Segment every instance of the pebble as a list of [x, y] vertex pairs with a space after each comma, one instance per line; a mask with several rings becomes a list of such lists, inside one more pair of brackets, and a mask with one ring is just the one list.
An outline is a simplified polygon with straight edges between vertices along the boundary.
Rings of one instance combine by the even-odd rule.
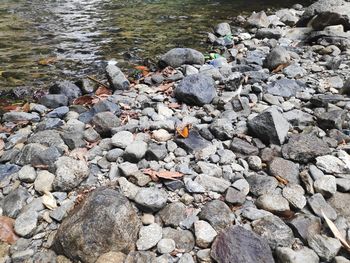
[[194, 222], [194, 228], [196, 240], [196, 245], [202, 248], [207, 248], [215, 238], [217, 236], [217, 232], [215, 230], [208, 222], [201, 220]]
[[136, 243], [137, 249], [141, 251], [147, 250], [155, 246], [161, 240], [162, 236], [162, 229], [158, 224], [154, 223], [147, 226], [145, 226], [141, 227], [139, 234], [139, 238]]
[[175, 241], [171, 239], [166, 239], [164, 238], [159, 241], [157, 245], [157, 251], [161, 254], [167, 254], [173, 252], [175, 249]]

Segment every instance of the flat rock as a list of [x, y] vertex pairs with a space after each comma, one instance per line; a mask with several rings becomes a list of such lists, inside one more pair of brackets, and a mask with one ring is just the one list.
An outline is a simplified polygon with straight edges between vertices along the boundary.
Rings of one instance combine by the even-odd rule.
[[335, 238], [328, 237], [324, 235], [314, 235], [308, 239], [308, 244], [317, 254], [320, 258], [320, 259], [328, 262], [332, 260], [338, 253], [341, 247], [341, 244], [339, 240]]
[[159, 63], [163, 66], [170, 66], [174, 68], [180, 67], [181, 65], [188, 64], [190, 65], [194, 64], [198, 64], [200, 65], [204, 64], [205, 59], [203, 54], [196, 50], [188, 48], [175, 48], [173, 49], [172, 49], [162, 56]]
[[267, 28], [270, 24], [270, 22], [265, 12], [263, 11], [257, 13], [255, 12], [253, 12], [249, 18], [248, 16], [247, 23], [250, 27], [263, 28]]
[[136, 246], [139, 251], [142, 251], [147, 250], [155, 246], [162, 237], [162, 229], [158, 224], [154, 223], [147, 226], [145, 226], [141, 227], [139, 234], [139, 238], [136, 243]]
[[343, 216], [348, 220], [350, 220], [350, 194], [348, 193], [344, 193], [336, 192], [328, 201], [328, 202], [335, 210], [338, 214]]
[[134, 137], [132, 133], [128, 131], [121, 131], [117, 133], [111, 138], [112, 140], [112, 142], [113, 146], [124, 149], [134, 141]]
[[201, 150], [211, 145], [211, 143], [207, 140], [202, 137], [197, 131], [192, 130], [189, 132], [189, 136], [186, 138], [176, 138], [175, 141], [178, 146], [184, 149], [190, 153], [196, 152]]
[[273, 193], [268, 193], [260, 196], [256, 201], [256, 206], [261, 209], [263, 209], [273, 213], [278, 213], [288, 211], [290, 210], [289, 203], [282, 195]]
[[277, 262], [280, 263], [286, 263], [284, 262], [293, 263], [298, 263], [302, 262], [313, 263], [317, 263], [319, 262], [319, 258], [316, 253], [312, 250], [306, 247], [301, 248], [303, 249], [298, 250], [294, 250], [290, 248], [284, 247], [277, 247], [275, 254], [276, 252]]
[[275, 157], [269, 164], [269, 171], [271, 175], [280, 177], [288, 180], [289, 182], [298, 184], [300, 182], [299, 177], [299, 165], [295, 163], [284, 159], [279, 157]]
[[123, 157], [126, 161], [135, 162], [137, 162], [141, 160], [146, 154], [148, 147], [147, 143], [143, 141], [134, 141], [125, 148], [125, 153], [124, 151]]
[[232, 221], [230, 208], [223, 202], [218, 200], [214, 200], [205, 204], [202, 209], [199, 215], [199, 218], [203, 220], [208, 221], [214, 229], [218, 232], [231, 225]]
[[5, 122], [21, 122], [25, 121], [36, 122], [40, 121], [40, 116], [36, 114], [24, 112], [17, 112], [13, 111], [11, 112], [7, 112], [3, 114], [2, 121]]
[[282, 78], [267, 85], [266, 92], [276, 96], [280, 96], [286, 98], [288, 98], [296, 96], [297, 92], [301, 92], [301, 91], [305, 90], [305, 85], [299, 81], [286, 78]]
[[26, 201], [30, 196], [29, 192], [24, 188], [20, 187], [12, 191], [6, 196], [4, 198], [2, 201], [2, 206], [3, 214], [6, 216], [13, 218], [17, 217], [21, 210], [26, 204]]
[[109, 112], [100, 112], [102, 113], [97, 113], [92, 119], [91, 123], [94, 127], [95, 130], [103, 137], [110, 137], [112, 128], [119, 126], [120, 122], [120, 121], [113, 113]]
[[339, 174], [346, 173], [350, 172], [350, 168], [346, 166], [346, 165], [343, 161], [336, 157], [331, 155], [323, 155], [325, 156], [320, 156], [316, 158], [316, 166], [323, 171], [330, 174]]
[[68, 104], [68, 97], [62, 94], [48, 94], [43, 96], [39, 99], [39, 103], [47, 107], [52, 109], [57, 108], [63, 106], [67, 106]]
[[141, 188], [140, 190], [135, 197], [135, 201], [137, 206], [142, 210], [146, 212], [154, 212], [158, 211], [163, 208], [166, 204], [168, 196], [167, 192], [165, 190], [156, 188]]
[[250, 191], [253, 195], [258, 196], [274, 191], [278, 185], [278, 182], [274, 177], [261, 174], [253, 173], [246, 177], [247, 182], [248, 182], [250, 187]]
[[231, 184], [230, 182], [222, 178], [218, 178], [213, 176], [211, 176], [204, 174], [200, 174], [195, 178], [194, 182], [204, 187], [206, 191], [212, 191], [222, 193], [224, 193]]
[[331, 220], [335, 220], [337, 218], [337, 214], [335, 210], [328, 204], [324, 198], [319, 192], [308, 198], [308, 203], [312, 210], [317, 216], [322, 217], [323, 217], [322, 212], [323, 211], [326, 216]]

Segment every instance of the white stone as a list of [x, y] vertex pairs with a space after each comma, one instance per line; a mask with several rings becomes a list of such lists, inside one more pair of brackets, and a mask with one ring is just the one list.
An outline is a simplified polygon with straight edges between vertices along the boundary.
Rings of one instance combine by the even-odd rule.
[[199, 247], [203, 248], [207, 248], [215, 238], [217, 236], [217, 232], [215, 230], [208, 222], [202, 220], [198, 220], [200, 221], [195, 222], [194, 227], [196, 239], [196, 243]]
[[162, 237], [162, 228], [157, 224], [155, 223], [148, 226], [144, 226], [140, 228], [139, 234], [139, 238], [136, 243], [137, 249], [140, 251], [144, 251], [149, 249], [155, 246], [159, 241]]

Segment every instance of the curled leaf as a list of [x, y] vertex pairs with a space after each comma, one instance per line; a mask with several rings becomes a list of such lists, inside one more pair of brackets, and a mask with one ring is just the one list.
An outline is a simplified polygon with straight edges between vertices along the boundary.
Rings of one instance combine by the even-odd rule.
[[47, 191], [45, 191], [43, 196], [42, 197], [42, 201], [45, 207], [46, 207], [51, 210], [55, 209], [56, 207], [57, 209], [57, 205], [56, 200], [52, 194], [53, 193], [51, 193]]
[[79, 97], [73, 100], [73, 104], [76, 105], [90, 105], [94, 103], [92, 103], [93, 101], [93, 96], [88, 95], [84, 95], [84, 96]]
[[14, 224], [15, 220], [11, 218], [4, 216], [0, 216], [0, 240], [9, 244], [14, 244], [18, 238], [16, 234], [14, 232]]

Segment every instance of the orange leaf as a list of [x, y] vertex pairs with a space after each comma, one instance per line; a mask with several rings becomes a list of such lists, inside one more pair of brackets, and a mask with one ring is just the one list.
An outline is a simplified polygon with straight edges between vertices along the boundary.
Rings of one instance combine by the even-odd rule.
[[93, 97], [89, 95], [86, 95], [79, 97], [75, 99], [74, 98], [73, 104], [76, 105], [90, 105], [94, 103], [92, 103], [93, 101]]
[[4, 216], [0, 216], [0, 240], [9, 244], [14, 244], [18, 238], [16, 234], [14, 232], [14, 219]]
[[21, 107], [18, 105], [10, 105], [2, 107], [3, 110], [6, 111], [20, 111]]
[[273, 71], [272, 69], [272, 73], [276, 73], [280, 71], [281, 71], [288, 66], [289, 66], [290, 63], [285, 63], [278, 65]]
[[183, 124], [176, 127], [176, 132], [179, 136], [183, 138], [187, 138], [189, 135], [190, 126], [192, 125], [189, 124]]
[[288, 180], [282, 177], [277, 175], [277, 176], [274, 177], [278, 180], [279, 184], [280, 183], [284, 185], [286, 185], [290, 182]]
[[135, 69], [141, 71], [143, 76], [147, 76], [149, 74], [149, 70], [148, 67], [144, 66], [136, 66]]
[[49, 58], [45, 58], [38, 61], [38, 64], [41, 65], [46, 65], [54, 63], [57, 61], [57, 57], [47, 57]]
[[101, 86], [96, 90], [95, 94], [96, 96], [105, 95], [112, 95], [112, 91], [109, 89], [103, 86]]
[[184, 176], [182, 173], [170, 171], [160, 171], [158, 172], [151, 169], [145, 169], [144, 168], [143, 173], [149, 175], [152, 179], [154, 181], [158, 181], [159, 178], [171, 180], [176, 180], [176, 178], [180, 178]]
[[172, 109], [177, 109], [181, 107], [181, 105], [175, 102], [171, 103], [170, 104], [169, 102], [168, 107]]

